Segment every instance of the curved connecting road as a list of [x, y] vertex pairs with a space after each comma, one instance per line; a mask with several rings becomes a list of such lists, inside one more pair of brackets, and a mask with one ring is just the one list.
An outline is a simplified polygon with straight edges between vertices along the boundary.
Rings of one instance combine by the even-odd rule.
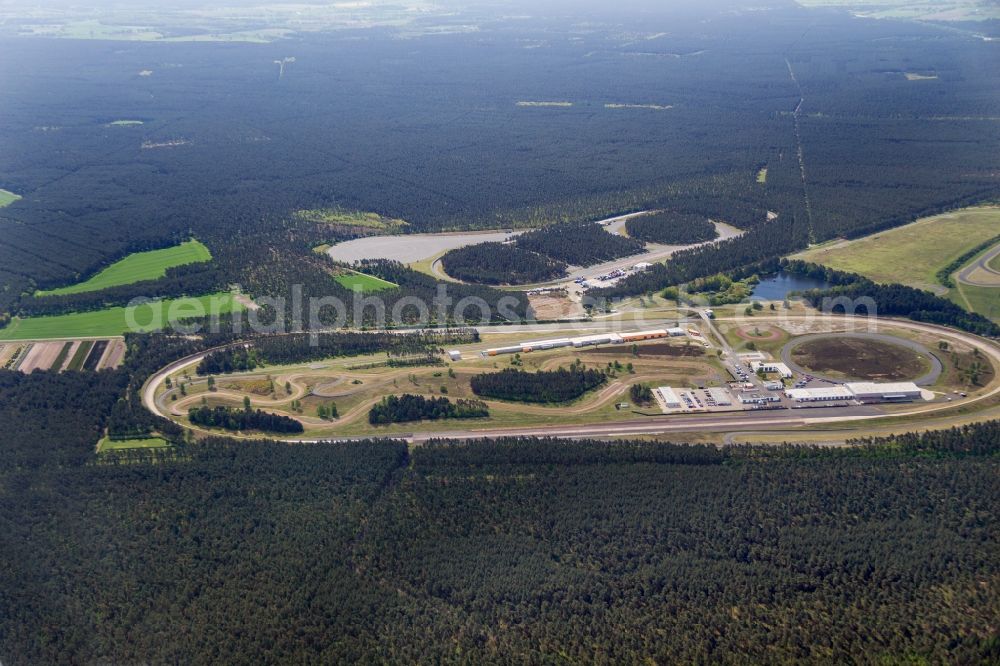
[[[957, 278], [960, 282], [972, 286], [1000, 288], [1000, 272], [989, 265], [995, 258], [1000, 257], [1000, 244], [998, 244], [984, 254], [977, 260], [967, 266], [958, 273]], [[991, 281], [983, 281], [975, 279], [973, 275], [980, 272], [984, 272], [992, 276]]]

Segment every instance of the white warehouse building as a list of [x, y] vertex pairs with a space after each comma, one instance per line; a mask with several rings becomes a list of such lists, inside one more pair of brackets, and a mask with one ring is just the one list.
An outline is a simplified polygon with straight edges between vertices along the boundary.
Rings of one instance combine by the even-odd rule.
[[672, 387], [660, 387], [655, 390], [659, 395], [666, 409], [679, 409], [681, 406], [681, 401]]
[[785, 396], [797, 402], [820, 402], [843, 401], [853, 401], [854, 395], [846, 386], [830, 386], [828, 387], [806, 388], [800, 388], [786, 389]]
[[917, 400], [922, 398], [922, 391], [914, 382], [894, 382], [884, 383], [862, 382], [855, 382], [844, 385], [852, 393], [856, 399], [862, 402], [905, 402]]

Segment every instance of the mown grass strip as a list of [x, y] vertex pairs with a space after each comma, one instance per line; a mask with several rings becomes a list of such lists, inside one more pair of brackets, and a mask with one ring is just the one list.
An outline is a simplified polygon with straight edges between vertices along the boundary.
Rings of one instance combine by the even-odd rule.
[[88, 356], [93, 346], [93, 341], [82, 341], [74, 354], [67, 367], [67, 370], [73, 371], [77, 371], [81, 370], [84, 362]]
[[57, 372], [61, 370], [68, 354], [74, 343], [71, 341], [66, 341], [50, 368], [53, 371]]
[[167, 441], [158, 437], [117, 440], [107, 437], [103, 437], [98, 443], [97, 448], [97, 453], [120, 450], [131, 449], [143, 449], [164, 448], [170, 446]]

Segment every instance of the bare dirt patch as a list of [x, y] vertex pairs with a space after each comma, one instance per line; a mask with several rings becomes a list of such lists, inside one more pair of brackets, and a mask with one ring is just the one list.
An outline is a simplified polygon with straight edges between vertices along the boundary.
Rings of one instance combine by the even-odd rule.
[[35, 344], [20, 365], [19, 370], [24, 373], [29, 373], [36, 369], [43, 370], [49, 369], [55, 360], [65, 343], [63, 342], [45, 342]]
[[[693, 344], [676, 345], [667, 343], [656, 343], [637, 346], [637, 357], [646, 358], [658, 356], [685, 357], [698, 357], [704, 355], [704, 348]], [[599, 347], [587, 350], [589, 354], [615, 354], [619, 356], [631, 355], [631, 348], [626, 345], [615, 345], [617, 346]]]
[[110, 368], [115, 368], [122, 364], [126, 349], [125, 340], [117, 339], [110, 340], [110, 342], [99, 365], [99, 369]]
[[805, 342], [792, 349], [792, 358], [797, 364], [810, 371], [820, 374], [838, 377], [880, 381], [912, 380], [927, 372], [930, 362], [913, 350], [902, 346], [870, 339], [845, 337], [828, 337]]
[[529, 304], [535, 314], [535, 318], [541, 320], [562, 319], [579, 317], [585, 314], [581, 303], [574, 301], [568, 297], [554, 294], [533, 294], [528, 296]]

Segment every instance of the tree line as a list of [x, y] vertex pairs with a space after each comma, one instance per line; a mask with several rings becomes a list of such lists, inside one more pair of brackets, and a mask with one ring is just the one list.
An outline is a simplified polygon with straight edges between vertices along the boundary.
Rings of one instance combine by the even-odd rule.
[[640, 253], [644, 250], [644, 243], [638, 240], [608, 233], [601, 225], [587, 222], [582, 223], [567, 222], [553, 224], [521, 234], [516, 238], [515, 243], [517, 247], [548, 256], [555, 260], [578, 266], [587, 266], [606, 261]]
[[370, 425], [383, 425], [393, 423], [427, 420], [480, 418], [489, 416], [488, 406], [484, 402], [477, 400], [459, 399], [453, 402], [445, 397], [430, 398], [412, 394], [386, 396], [370, 409], [368, 418]]
[[449, 251], [440, 258], [445, 271], [450, 276], [464, 281], [490, 285], [511, 285], [526, 284], [549, 281], [564, 276], [566, 272], [566, 263], [510, 243], [491, 242], [471, 245]]
[[704, 215], [673, 210], [665, 210], [631, 218], [626, 221], [625, 228], [629, 236], [643, 241], [655, 243], [683, 245], [705, 242], [715, 239], [718, 235], [714, 224]]
[[221, 406], [211, 407], [205, 406], [191, 408], [187, 414], [192, 424], [205, 427], [216, 427], [234, 431], [241, 431], [254, 430], [272, 433], [298, 434], [304, 431], [303, 425], [297, 420], [287, 416], [265, 412], [261, 410], [238, 409]]
[[574, 363], [569, 369], [561, 368], [551, 371], [528, 372], [520, 369], [508, 368], [498, 372], [483, 373], [473, 376], [470, 381], [471, 391], [482, 397], [521, 402], [550, 404], [568, 402], [607, 382], [607, 375], [601, 370], [584, 368], [580, 365]]
[[[859, 275], [825, 268], [797, 260], [782, 260], [781, 265], [785, 271], [812, 276], [822, 276], [834, 285], [827, 289], [813, 289], [802, 293], [803, 298], [814, 307], [829, 309], [834, 312], [842, 313], [846, 311], [848, 303], [857, 304], [853, 314], [902, 316], [917, 321], [953, 327], [979, 335], [990, 337], [1000, 337], [1000, 326], [979, 314], [970, 312], [951, 301], [930, 292], [899, 284], [880, 284]], [[860, 299], [866, 299], [875, 305], [873, 309]]]

